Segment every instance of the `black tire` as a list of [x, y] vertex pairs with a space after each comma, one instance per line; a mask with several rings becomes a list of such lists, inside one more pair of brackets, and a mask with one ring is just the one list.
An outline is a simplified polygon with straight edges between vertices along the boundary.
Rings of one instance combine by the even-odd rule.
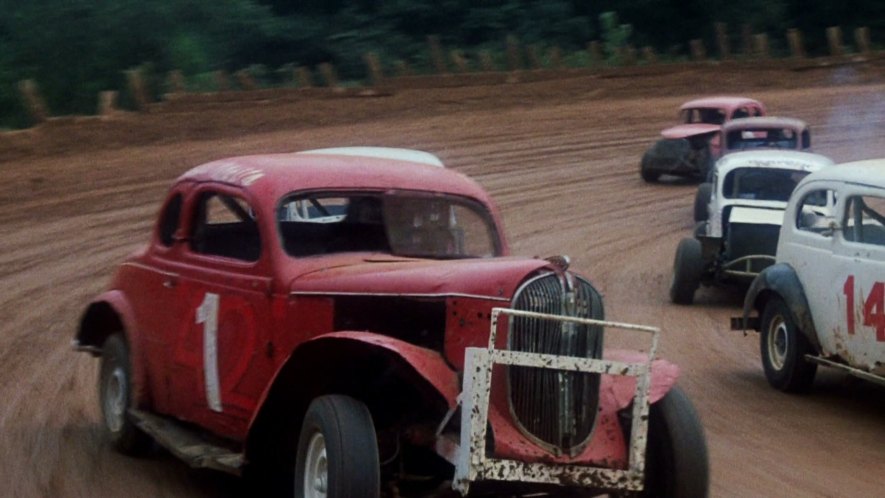
[[694, 221], [699, 222], [708, 220], [708, 207], [712, 194], [712, 184], [705, 182], [699, 185], [696, 194], [694, 202]]
[[697, 177], [700, 181], [704, 182], [708, 178], [713, 165], [713, 161], [710, 149], [709, 144], [705, 144], [702, 148], [698, 150], [696, 155]]
[[781, 298], [773, 297], [766, 303], [761, 320], [760, 349], [765, 376], [772, 387], [787, 392], [804, 392], [812, 385], [818, 365], [805, 361], [804, 355], [814, 353], [813, 347], [797, 325], [790, 310]]
[[660, 173], [651, 169], [649, 154], [647, 151], [643, 156], [640, 165], [640, 175], [643, 180], [647, 183], [656, 183], [660, 177]]
[[707, 448], [702, 425], [698, 416], [688, 397], [677, 387], [673, 387], [663, 398], [650, 407], [648, 440], [646, 454], [646, 471], [644, 491], [639, 496], [662, 498], [700, 498], [707, 497], [709, 492], [709, 469]]
[[703, 272], [703, 264], [700, 241], [693, 238], [683, 238], [677, 248], [674, 260], [673, 276], [670, 288], [670, 298], [673, 303], [687, 305], [692, 304], [694, 295], [699, 286]]
[[[299, 437], [295, 466], [294, 496], [306, 498], [319, 495], [313, 487], [323, 484], [315, 478], [322, 475], [325, 467], [325, 495], [329, 498], [378, 498], [380, 491], [380, 465], [376, 434], [371, 415], [365, 404], [351, 397], [340, 395], [326, 395], [314, 399], [307, 410]], [[317, 453], [319, 446], [322, 450], [322, 457]]]
[[105, 340], [102, 350], [99, 384], [99, 398], [104, 431], [112, 445], [119, 452], [129, 455], [143, 455], [150, 449], [152, 442], [149, 436], [142, 431], [134, 424], [127, 410], [132, 407], [132, 374], [128, 346], [122, 334], [117, 333], [110, 336]]

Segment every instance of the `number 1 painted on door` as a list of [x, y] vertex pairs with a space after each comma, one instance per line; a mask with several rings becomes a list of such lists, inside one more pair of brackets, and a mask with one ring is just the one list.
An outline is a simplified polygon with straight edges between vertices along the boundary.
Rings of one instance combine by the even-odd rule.
[[203, 333], [204, 379], [206, 391], [206, 398], [210, 409], [216, 412], [222, 412], [222, 407], [220, 397], [220, 389], [218, 371], [217, 336], [219, 301], [219, 295], [214, 293], [206, 293], [203, 301], [196, 311], [196, 324], [204, 324]]

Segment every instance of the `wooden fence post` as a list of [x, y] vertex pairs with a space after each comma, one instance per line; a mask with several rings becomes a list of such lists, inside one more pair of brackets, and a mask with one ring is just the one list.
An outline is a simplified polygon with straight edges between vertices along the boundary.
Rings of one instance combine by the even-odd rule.
[[339, 88], [337, 74], [334, 67], [331, 63], [321, 63], [318, 67], [321, 75], [326, 86], [330, 88], [335, 89]]
[[169, 93], [182, 93], [186, 91], [186, 85], [184, 77], [180, 70], [173, 70], [168, 73], [167, 80], [167, 89]]
[[396, 75], [401, 77], [404, 76], [409, 76], [413, 74], [411, 68], [407, 62], [403, 60], [395, 60], [393, 64], [394, 64], [394, 70]]
[[445, 74], [448, 72], [442, 47], [438, 36], [434, 35], [429, 35], [427, 38], [429, 46], [432, 61], [433, 61], [434, 68], [437, 74]]
[[540, 69], [542, 66], [542, 62], [539, 53], [539, 47], [533, 43], [526, 48], [526, 53], [530, 69]]
[[521, 70], [523, 66], [520, 51], [520, 42], [514, 35], [508, 35], [506, 39], [507, 52], [508, 68], [511, 71], [517, 71]]
[[755, 34], [753, 38], [754, 40], [754, 51], [757, 57], [761, 59], [768, 59], [770, 54], [769, 53], [769, 49], [768, 36], [764, 32], [759, 34]]
[[730, 47], [727, 29], [727, 24], [722, 22], [718, 22], [713, 25], [716, 33], [717, 48], [721, 60], [726, 60], [730, 59]]
[[548, 59], [550, 62], [550, 67], [557, 69], [561, 69], [563, 65], [561, 48], [558, 46], [554, 46], [549, 49], [548, 55]]
[[98, 103], [97, 114], [101, 117], [111, 117], [117, 110], [118, 91], [101, 91], [98, 95]]
[[654, 64], [658, 61], [653, 47], [649, 46], [644, 46], [642, 49], [642, 60], [648, 64]]
[[384, 76], [382, 67], [378, 55], [373, 52], [367, 52], [362, 56], [367, 67], [370, 81], [373, 86], [381, 86], [384, 82]]
[[754, 42], [752, 28], [750, 24], [743, 24], [741, 30], [741, 38], [742, 54], [746, 57], [752, 57], [754, 54]]
[[461, 73], [468, 73], [470, 70], [469, 64], [466, 56], [461, 50], [457, 49], [450, 50], [450, 58], [454, 67], [456, 72]]
[[629, 44], [622, 48], [622, 63], [629, 66], [636, 65], [638, 60], [636, 48]]
[[235, 72], [234, 74], [238, 85], [242, 90], [249, 91], [258, 90], [258, 85], [255, 79], [249, 71], [248, 69], [242, 69]]
[[792, 57], [797, 59], [801, 59], [805, 57], [805, 53], [803, 43], [801, 32], [798, 29], [792, 28], [787, 31], [788, 42]]
[[871, 53], [871, 46], [870, 31], [868, 27], [859, 27], [854, 30], [854, 36], [857, 49], [859, 53], [865, 56], [869, 56]]
[[217, 91], [228, 91], [230, 88], [230, 81], [227, 72], [223, 70], [218, 70], [213, 73]]
[[692, 39], [690, 42], [690, 49], [692, 61], [699, 62], [706, 60], [706, 50], [703, 41], [699, 39]]
[[482, 71], [487, 72], [492, 72], [496, 71], [496, 67], [493, 59], [491, 53], [487, 50], [480, 50], [478, 55]]
[[588, 42], [587, 49], [591, 64], [596, 65], [600, 64], [603, 60], [602, 49], [599, 41], [595, 41]]
[[24, 105], [30, 116], [32, 123], [36, 125], [45, 122], [49, 117], [49, 111], [47, 106], [39, 91], [39, 88], [34, 80], [28, 79], [19, 82], [18, 86]]
[[147, 93], [147, 89], [145, 84], [143, 74], [141, 69], [137, 68], [126, 71], [126, 73], [129, 89], [134, 103], [137, 110], [142, 111], [146, 110], [149, 102], [149, 98]]
[[308, 67], [300, 66], [294, 69], [295, 80], [297, 84], [298, 88], [309, 88], [313, 87], [313, 80], [311, 71]]
[[835, 57], [839, 57], [844, 54], [841, 29], [839, 26], [834, 26], [826, 28], [826, 35], [828, 42], [830, 54]]

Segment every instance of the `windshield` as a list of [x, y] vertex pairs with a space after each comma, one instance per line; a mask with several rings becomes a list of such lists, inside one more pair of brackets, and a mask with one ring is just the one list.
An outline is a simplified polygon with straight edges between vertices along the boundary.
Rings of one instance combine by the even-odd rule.
[[726, 118], [726, 113], [724, 110], [716, 108], [690, 108], [681, 110], [681, 119], [683, 123], [690, 124], [696, 123], [719, 124], [723, 124]]
[[346, 252], [378, 252], [401, 256], [443, 259], [494, 257], [500, 254], [500, 246], [492, 218], [482, 204], [464, 198], [408, 192], [388, 193], [361, 193], [320, 192], [290, 196], [284, 199], [278, 210], [279, 229], [283, 247], [289, 255], [298, 257]]
[[726, 175], [723, 185], [723, 194], [726, 198], [771, 201], [787, 201], [800, 180], [806, 176], [809, 172], [786, 169], [768, 168], [737, 168]]
[[755, 128], [730, 131], [726, 134], [727, 150], [742, 150], [760, 148], [797, 149], [797, 135], [794, 129], [788, 128]]

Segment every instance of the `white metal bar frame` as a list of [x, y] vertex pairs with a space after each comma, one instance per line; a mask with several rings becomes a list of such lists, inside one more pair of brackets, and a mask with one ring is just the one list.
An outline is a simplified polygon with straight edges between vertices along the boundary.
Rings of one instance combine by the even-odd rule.
[[[461, 425], [460, 444], [455, 457], [455, 474], [452, 487], [463, 495], [468, 494], [471, 483], [484, 480], [515, 481], [564, 485], [616, 490], [638, 491], [643, 489], [649, 408], [650, 366], [656, 354], [660, 332], [660, 328], [615, 322], [546, 314], [494, 307], [491, 316], [490, 334], [487, 348], [466, 348], [461, 400]], [[628, 466], [627, 470], [567, 464], [534, 463], [486, 457], [486, 442], [489, 401], [494, 364], [525, 366], [566, 371], [637, 377], [634, 395]], [[495, 349], [498, 322], [500, 314], [598, 326], [650, 334], [651, 340], [646, 362], [634, 363]]]

